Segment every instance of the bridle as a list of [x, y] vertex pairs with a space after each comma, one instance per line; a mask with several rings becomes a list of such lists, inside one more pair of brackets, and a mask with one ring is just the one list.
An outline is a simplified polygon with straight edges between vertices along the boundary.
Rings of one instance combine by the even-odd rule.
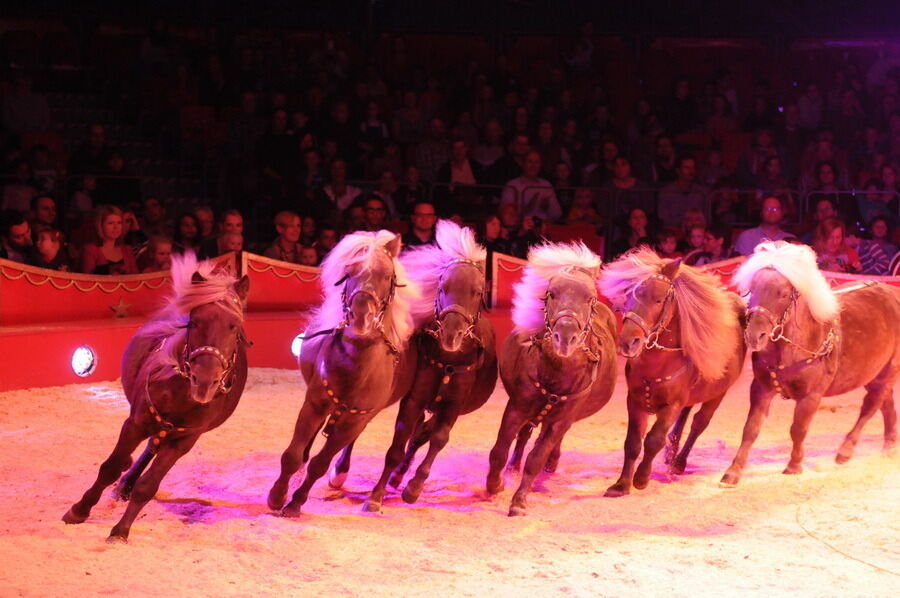
[[[191, 376], [191, 364], [198, 357], [202, 355], [212, 355], [218, 359], [223, 369], [217, 393], [228, 394], [233, 386], [234, 380], [234, 370], [238, 353], [238, 348], [241, 344], [248, 345], [253, 344], [244, 337], [243, 327], [237, 332], [238, 342], [230, 358], [226, 358], [224, 354], [216, 346], [205, 345], [190, 349], [190, 336], [191, 324], [190, 319], [185, 326], [186, 330], [185, 340], [179, 360], [173, 367], [177, 374], [189, 380]], [[240, 299], [232, 298], [224, 301], [232, 301], [240, 304]], [[160, 345], [161, 349], [165, 341]]]
[[682, 351], [681, 347], [667, 347], [659, 343], [659, 336], [665, 331], [669, 331], [667, 327], [674, 315], [673, 302], [675, 298], [675, 290], [673, 280], [662, 274], [653, 274], [643, 281], [640, 285], [636, 285], [631, 291], [632, 297], [635, 301], [639, 302], [636, 295], [637, 289], [649, 280], [662, 280], [669, 286], [659, 314], [655, 322], [651, 325], [641, 316], [633, 311], [626, 312], [623, 316], [623, 322], [629, 320], [639, 327], [643, 334], [642, 342], [647, 350]]
[[[375, 316], [374, 327], [383, 337], [393, 352], [397, 354], [397, 350], [384, 333], [384, 321], [387, 311], [393, 301], [397, 287], [406, 286], [397, 283], [396, 272], [392, 272], [389, 290], [385, 298], [378, 297], [372, 290], [359, 286], [348, 293], [348, 284], [352, 277], [351, 273], [345, 271], [344, 276], [334, 283], [335, 287], [343, 284], [341, 295], [342, 308], [344, 316], [342, 320], [334, 329], [326, 332], [339, 332], [349, 325], [352, 303], [356, 296], [361, 295], [369, 297], [378, 307], [378, 311]], [[385, 249], [381, 249], [391, 260], [393, 265], [393, 255]], [[305, 338], [311, 338], [314, 334]]]
[[[548, 309], [549, 291], [543, 296], [545, 328], [540, 337], [544, 339], [551, 337], [555, 326], [562, 318], [570, 318], [575, 321], [579, 329], [579, 333], [576, 340], [591, 361], [599, 361], [599, 356], [591, 350], [586, 341], [589, 334], [594, 335], [593, 322], [597, 312], [599, 301], [595, 296], [591, 298], [588, 317], [585, 323], [581, 321], [577, 312], [572, 309], [562, 309], [551, 316]], [[594, 276], [587, 268], [576, 266], [565, 266], [561, 272], [570, 275], [577, 272], [583, 273], [593, 280]]]
[[811, 350], [803, 346], [784, 335], [785, 326], [789, 323], [790, 319], [796, 312], [796, 306], [799, 295], [798, 291], [792, 287], [790, 300], [781, 315], [777, 316], [765, 306], [757, 305], [750, 307], [747, 311], [748, 318], [757, 313], [762, 315], [772, 326], [766, 335], [769, 340], [774, 343], [783, 341], [799, 349], [814, 358], [822, 357], [831, 353], [835, 346], [837, 335], [835, 329], [837, 322], [832, 323], [825, 338], [817, 350]]
[[456, 314], [466, 322], [467, 327], [463, 334], [463, 338], [471, 338], [477, 342], [479, 342], [474, 332], [480, 318], [482, 309], [484, 305], [484, 294], [479, 301], [478, 308], [474, 315], [470, 315], [463, 306], [454, 303], [445, 307], [441, 307], [441, 299], [443, 295], [443, 283], [445, 277], [453, 266], [457, 264], [469, 265], [475, 267], [482, 276], [484, 272], [480, 263], [473, 260], [459, 258], [449, 262], [442, 272], [437, 283], [437, 292], [435, 297], [433, 321], [435, 325], [425, 329], [426, 333], [438, 340], [443, 332], [443, 325], [445, 317], [452, 313]]

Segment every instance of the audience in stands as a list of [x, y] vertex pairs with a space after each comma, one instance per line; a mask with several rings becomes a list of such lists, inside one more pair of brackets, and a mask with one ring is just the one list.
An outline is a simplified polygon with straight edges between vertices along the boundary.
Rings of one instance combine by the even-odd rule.
[[[489, 248], [521, 256], [545, 235], [549, 224], [589, 225], [608, 239], [612, 256], [660, 236], [666, 255], [684, 252], [693, 263], [710, 263], [730, 256], [731, 227], [746, 228], [757, 212], [762, 222], [738, 235], [734, 250], [746, 256], [763, 239], [784, 239], [805, 231], [827, 267], [877, 274], [896, 253], [900, 149], [900, 70], [888, 70], [864, 85], [853, 50], [828, 73], [811, 72], [798, 87], [781, 87], [776, 76], [743, 86], [743, 65], [720, 63], [705, 81], [675, 54], [671, 80], [643, 71], [645, 95], [632, 104], [638, 82], [604, 75], [626, 72], [595, 48], [597, 39], [589, 26], [580, 31], [571, 50], [534, 67], [519, 54], [445, 61], [437, 49], [414, 56], [402, 35], [378, 52], [331, 34], [305, 50], [280, 32], [187, 40], [159, 18], [135, 42], [137, 70], [130, 79], [96, 70], [98, 89], [118, 90], [125, 80], [136, 83], [135, 105], [82, 110], [55, 107], [55, 95], [42, 92], [66, 85], [64, 73], [36, 76], [22, 68], [9, 77], [0, 106], [3, 178], [0, 208], [5, 211], [0, 256], [60, 268], [78, 266], [93, 273], [137, 271], [127, 257], [138, 251], [143, 269], [164, 269], [170, 252], [196, 251], [203, 258], [244, 247], [305, 264], [318, 264], [345, 231], [411, 227], [403, 238], [409, 245], [432, 242], [435, 219], [448, 216], [475, 225]], [[196, 191], [181, 193], [180, 187], [190, 176], [202, 179]], [[267, 224], [275, 213], [277, 239]], [[702, 223], [684, 217], [699, 212]], [[671, 234], [682, 244], [670, 249]], [[167, 214], [183, 214], [174, 224]]]

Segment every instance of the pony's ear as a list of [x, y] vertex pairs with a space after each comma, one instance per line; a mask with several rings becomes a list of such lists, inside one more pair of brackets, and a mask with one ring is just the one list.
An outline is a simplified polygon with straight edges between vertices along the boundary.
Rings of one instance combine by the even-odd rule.
[[396, 235], [392, 240], [385, 244], [384, 248], [387, 253], [393, 258], [395, 258], [399, 255], [401, 247], [401, 235]]
[[669, 263], [662, 267], [661, 273], [673, 281], [676, 276], [682, 261], [680, 257], [674, 259]]
[[206, 282], [206, 279], [197, 271], [195, 271], [192, 276], [191, 281], [194, 284], [200, 284]]
[[234, 284], [234, 291], [238, 294], [239, 298], [243, 301], [245, 300], [248, 294], [250, 286], [250, 280], [248, 276], [244, 275], [239, 281]]

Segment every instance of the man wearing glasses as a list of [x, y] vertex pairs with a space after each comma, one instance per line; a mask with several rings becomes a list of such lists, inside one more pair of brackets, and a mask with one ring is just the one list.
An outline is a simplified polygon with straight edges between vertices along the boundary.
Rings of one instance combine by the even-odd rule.
[[795, 238], [794, 235], [781, 229], [780, 225], [783, 217], [783, 208], [781, 200], [773, 195], [764, 199], [761, 208], [761, 222], [759, 226], [742, 232], [735, 243], [735, 250], [742, 255], [751, 255], [758, 244], [764, 241], [775, 241]]
[[434, 244], [435, 240], [435, 230], [437, 219], [435, 208], [432, 203], [425, 201], [420, 201], [414, 204], [413, 210], [411, 216], [411, 227], [409, 232], [402, 239], [404, 247]]

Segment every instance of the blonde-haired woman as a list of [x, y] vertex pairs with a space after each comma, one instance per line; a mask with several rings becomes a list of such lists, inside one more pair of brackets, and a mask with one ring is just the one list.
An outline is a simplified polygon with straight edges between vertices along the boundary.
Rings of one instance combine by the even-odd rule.
[[95, 237], [94, 241], [85, 245], [82, 255], [82, 272], [90, 274], [138, 274], [138, 269], [132, 248], [123, 242], [124, 233], [122, 212], [117, 206], [101, 205], [95, 210]]

